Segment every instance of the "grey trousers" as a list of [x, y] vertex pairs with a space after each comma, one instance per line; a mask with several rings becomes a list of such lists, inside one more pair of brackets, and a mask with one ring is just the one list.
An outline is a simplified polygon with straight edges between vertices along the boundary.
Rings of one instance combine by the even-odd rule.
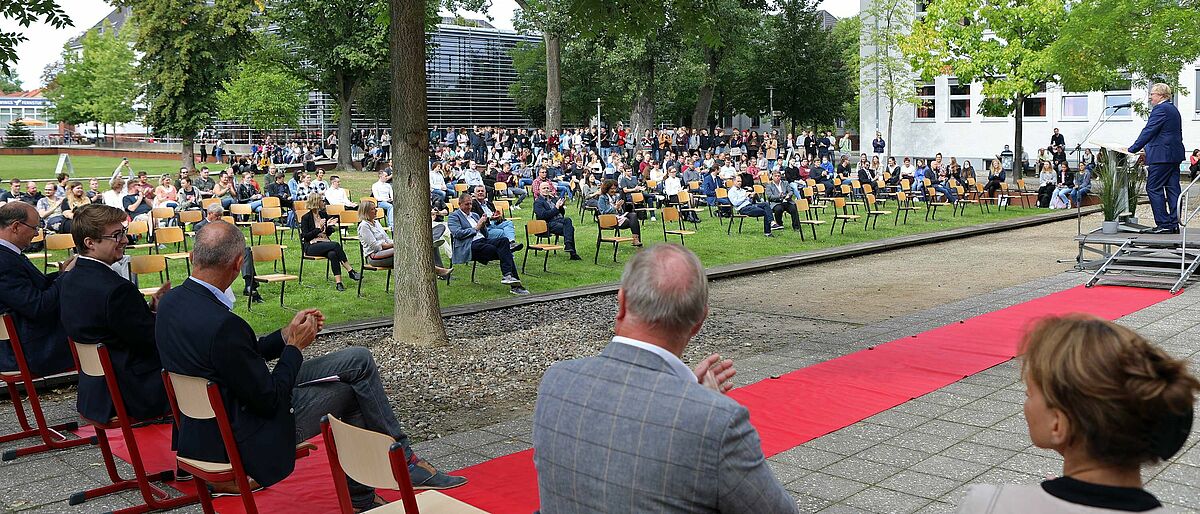
[[[303, 441], [320, 434], [320, 417], [330, 414], [352, 425], [389, 435], [404, 446], [406, 456], [411, 464], [415, 456], [410, 447], [409, 439], [394, 414], [383, 387], [377, 367], [369, 350], [362, 347], [350, 347], [330, 354], [304, 361], [297, 374], [297, 383], [338, 375], [341, 381], [294, 388], [292, 399], [296, 426], [297, 441]], [[374, 489], [346, 477], [351, 497], [355, 507], [367, 507], [373, 503]]]

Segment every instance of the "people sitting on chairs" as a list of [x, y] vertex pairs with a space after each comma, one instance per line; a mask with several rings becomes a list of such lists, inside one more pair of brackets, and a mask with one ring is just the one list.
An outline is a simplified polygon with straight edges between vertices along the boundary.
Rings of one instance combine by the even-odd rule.
[[323, 196], [319, 194], [312, 194], [307, 201], [308, 210], [301, 219], [301, 230], [302, 250], [305, 255], [309, 256], [326, 258], [333, 272], [335, 281], [335, 288], [339, 291], [345, 290], [341, 277], [342, 270], [347, 271], [349, 276], [352, 280], [361, 280], [361, 274], [353, 269], [349, 264], [345, 251], [341, 245], [330, 240], [330, 236], [338, 232], [338, 217], [328, 215], [325, 209], [325, 202]]
[[1187, 360], [1176, 359], [1124, 326], [1090, 315], [1076, 314], [1039, 320], [1022, 340], [1022, 377], [1027, 390], [1024, 411], [1029, 436], [1035, 447], [1053, 450], [1062, 456], [1062, 476], [1034, 485], [974, 485], [968, 488], [957, 512], [970, 514], [1000, 512], [1058, 513], [1167, 512], [1161, 503], [1143, 487], [1141, 467], [1159, 464], [1179, 452], [1191, 432], [1195, 399], [1200, 383], [1189, 371]]
[[946, 183], [948, 171], [935, 172], [931, 170], [926, 176], [930, 181], [932, 188], [943, 195], [949, 203], [957, 203], [957, 196], [954, 190], [948, 187]]
[[[90, 204], [75, 211], [72, 235], [78, 255], [74, 269], [59, 277], [60, 301], [60, 320], [70, 338], [79, 344], [103, 344], [107, 347], [129, 416], [134, 419], [151, 419], [170, 413], [160, 372], [162, 368], [154, 336], [155, 315], [160, 298], [172, 287], [167, 281], [152, 294], [148, 305], [137, 286], [114, 271], [111, 266], [123, 257], [127, 242], [125, 212], [105, 205]], [[80, 414], [88, 420], [108, 422], [116, 413], [104, 378], [79, 373], [77, 407]]]
[[[272, 182], [266, 188], [266, 196], [271, 197], [278, 198], [280, 207], [285, 208], [292, 209], [294, 205], [291, 189], [285, 181], [285, 175], [281, 172], [274, 175]], [[255, 213], [261, 212], [262, 203], [261, 201], [256, 204], [252, 204]]]
[[1043, 208], [1049, 208], [1052, 201], [1053, 194], [1056, 188], [1056, 174], [1050, 161], [1042, 161], [1039, 173], [1038, 207]]
[[392, 182], [392, 175], [385, 171], [381, 171], [377, 180], [371, 187], [372, 195], [375, 199], [377, 204], [377, 208], [383, 209], [384, 213], [384, 218], [389, 226], [393, 225], [392, 211], [393, 207], [392, 203], [393, 199]]
[[493, 203], [487, 199], [487, 194], [485, 186], [479, 185], [474, 187], [472, 191], [474, 200], [473, 205], [473, 212], [481, 217], [488, 218], [487, 231], [489, 237], [503, 237], [509, 241], [511, 252], [518, 252], [524, 245], [516, 241], [515, 232], [515, 227], [512, 221], [504, 218], [504, 213], [497, 209]]
[[[37, 213], [34, 207], [16, 200], [0, 206], [0, 268], [6, 270], [0, 274], [0, 309], [10, 313], [23, 348], [25, 358], [34, 376], [44, 376], [68, 370], [73, 367], [73, 358], [67, 343], [66, 334], [59, 316], [60, 290], [55, 283], [62, 275], [58, 272], [44, 275], [22, 252], [38, 234]], [[0, 342], [0, 371], [14, 371], [18, 369], [14, 354], [8, 341]], [[76, 259], [72, 257], [61, 268], [64, 273], [74, 267]]]
[[258, 211], [261, 207], [261, 200], [263, 196], [259, 188], [254, 180], [254, 174], [251, 172], [245, 172], [241, 174], [242, 180], [235, 188], [236, 203], [245, 204], [249, 204], [252, 210]]
[[996, 198], [997, 192], [1001, 189], [1002, 185], [1006, 179], [1006, 173], [1003, 167], [1001, 159], [998, 156], [993, 159], [989, 168], [988, 177], [988, 183], [983, 187], [988, 197]]
[[[258, 291], [258, 284], [255, 279], [256, 273], [250, 247], [246, 247], [243, 261], [242, 274], [244, 282], [243, 295], [248, 297], [248, 301], [255, 303], [263, 303], [263, 299]], [[206, 210], [206, 217], [193, 225], [193, 232], [197, 233], [203, 228], [212, 222], [221, 221], [223, 212], [219, 204], [209, 204]]]
[[546, 221], [549, 233], [564, 237], [564, 249], [569, 255], [571, 260], [582, 260], [576, 251], [573, 221], [564, 215], [564, 207], [565, 199], [557, 196], [554, 186], [548, 182], [542, 182], [540, 194], [535, 200], [534, 211], [536, 219]]
[[503, 236], [490, 236], [488, 230], [489, 218], [478, 214], [474, 209], [474, 198], [470, 193], [464, 192], [459, 196], [459, 208], [448, 215], [448, 225], [452, 238], [453, 264], [465, 264], [473, 261], [484, 263], [494, 260], [499, 260], [502, 274], [501, 284], [510, 286], [510, 293], [517, 295], [526, 295], [530, 292], [522, 287], [515, 263], [512, 256], [511, 242]]
[[782, 180], [783, 172], [777, 169], [772, 174], [772, 180], [765, 186], [765, 192], [774, 214], [775, 226], [782, 228], [783, 213], [787, 213], [791, 216], [793, 230], [799, 230], [801, 225], [792, 186]]
[[752, 187], [752, 183], [746, 183], [744, 178], [740, 185], [735, 182], [735, 186], [728, 190], [728, 196], [734, 210], [739, 214], [751, 217], [762, 217], [764, 222], [764, 236], [773, 237], [772, 230], [784, 228], [780, 225], [773, 225], [773, 212], [769, 202], [764, 201], [756, 203], [753, 198], [753, 192], [746, 190]]
[[[239, 228], [218, 220], [198, 233], [192, 255], [193, 275], [161, 300], [162, 310], [155, 331], [166, 371], [206, 379], [219, 385], [243, 467], [255, 483], [251, 487], [272, 485], [287, 477], [294, 470], [296, 445], [319, 434], [321, 417], [330, 414], [363, 428], [389, 435], [403, 446], [413, 489], [447, 489], [465, 484], [465, 478], [446, 475], [415, 454], [391, 407], [370, 350], [354, 346], [305, 361], [302, 351], [315, 340], [325, 316], [317, 309], [300, 310], [286, 327], [259, 338], [247, 322], [231, 311], [232, 305], [224, 292], [239, 275], [247, 244]], [[209, 462], [228, 462], [222, 435], [213, 420], [197, 420], [183, 416], [179, 424], [178, 456]], [[366, 510], [384, 503], [370, 487], [352, 481], [348, 483], [355, 508]], [[306, 384], [306, 382], [337, 376], [335, 381]]]
[[710, 206], [714, 206], [718, 203], [716, 195], [716, 190], [724, 187], [723, 182], [719, 175], [720, 168], [714, 165], [709, 168], [708, 174], [705, 175], [701, 183], [701, 190], [705, 196], [706, 204]]
[[329, 205], [342, 205], [349, 209], [357, 209], [357, 204], [351, 201], [348, 193], [345, 189], [340, 187], [340, 177], [336, 175], [331, 176], [328, 188], [324, 192], [325, 201]]
[[640, 223], [636, 216], [632, 214], [632, 205], [628, 204], [619, 194], [619, 189], [616, 180], [608, 179], [602, 184], [600, 195], [597, 200], [597, 215], [610, 214], [617, 217], [617, 228], [628, 228], [634, 240], [632, 244], [636, 247], [642, 246], [640, 238]]
[[1074, 175], [1070, 170], [1068, 163], [1064, 161], [1058, 163], [1056, 178], [1056, 183], [1051, 204], [1051, 208], [1068, 208], [1070, 205], [1068, 195], [1073, 188], [1075, 179]]

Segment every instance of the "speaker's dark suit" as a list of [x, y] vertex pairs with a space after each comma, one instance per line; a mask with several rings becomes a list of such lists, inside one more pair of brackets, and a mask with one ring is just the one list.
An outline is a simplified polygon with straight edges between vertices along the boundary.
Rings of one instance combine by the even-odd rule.
[[[155, 317], [138, 288], [102, 263], [91, 259], [79, 258], [73, 270], [64, 274], [59, 280], [61, 320], [68, 336], [78, 343], [103, 343], [109, 351], [117, 381], [129, 415], [135, 419], [148, 419], [160, 417], [170, 412], [160, 372], [162, 368], [154, 341]], [[103, 378], [86, 376], [80, 372], [77, 403], [78, 412], [88, 419], [106, 423], [116, 413]]]
[[[160, 302], [156, 335], [165, 370], [185, 375], [205, 378], [220, 385], [222, 396], [247, 474], [264, 486], [277, 483], [293, 471], [295, 460], [296, 431], [292, 405], [292, 392], [303, 358], [297, 347], [285, 345], [279, 330], [259, 339], [244, 320], [232, 312], [201, 284], [189, 279], [167, 293]], [[179, 456], [213, 462], [229, 462], [215, 421], [185, 419], [180, 423], [177, 449]], [[272, 371], [267, 368], [266, 361], [278, 359]]]
[[[66, 334], [59, 321], [59, 300], [58, 273], [44, 275], [26, 257], [0, 244], [0, 294], [0, 309], [12, 313], [15, 327], [31, 371], [36, 376], [43, 376], [67, 370], [73, 366], [73, 359], [66, 341]], [[18, 369], [9, 341], [0, 341], [0, 370], [10, 371]]]

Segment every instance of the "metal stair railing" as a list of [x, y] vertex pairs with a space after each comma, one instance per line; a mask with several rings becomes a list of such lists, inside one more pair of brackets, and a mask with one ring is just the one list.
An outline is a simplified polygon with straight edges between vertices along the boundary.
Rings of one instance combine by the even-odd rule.
[[1117, 259], [1124, 254], [1126, 248], [1131, 245], [1131, 241], [1125, 241], [1116, 251], [1112, 252], [1107, 260], [1095, 272], [1085, 285], [1085, 287], [1090, 287], [1096, 284], [1100, 279], [1100, 277], [1106, 273], [1109, 266]]
[[[1177, 208], [1175, 212], [1180, 213], [1178, 230], [1181, 237], [1181, 275], [1187, 272], [1188, 267], [1187, 256], [1187, 229], [1188, 223], [1200, 213], [1200, 205], [1189, 211], [1190, 201], [1190, 194], [1194, 187], [1200, 179], [1199, 175], [1188, 184], [1188, 185], [1182, 192], [1177, 201]], [[1193, 271], [1196, 266], [1192, 265]], [[1172, 292], [1176, 292], [1173, 288]]]

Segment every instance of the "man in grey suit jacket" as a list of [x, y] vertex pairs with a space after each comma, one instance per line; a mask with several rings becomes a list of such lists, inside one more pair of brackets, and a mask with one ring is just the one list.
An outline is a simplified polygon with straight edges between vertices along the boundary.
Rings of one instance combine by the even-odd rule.
[[494, 260], [499, 260], [502, 276], [501, 283], [510, 286], [510, 291], [516, 295], [526, 295], [530, 292], [523, 288], [515, 265], [509, 240], [504, 237], [489, 237], [487, 227], [489, 219], [472, 211], [474, 199], [470, 194], [463, 192], [459, 198], [459, 208], [449, 214], [446, 221], [452, 238], [452, 264], [464, 264], [474, 261], [484, 263]]
[[534, 418], [533, 439], [542, 513], [641, 512], [693, 513], [698, 512], [796, 513], [796, 503], [771, 472], [764, 459], [758, 435], [749, 422], [747, 409], [722, 394], [731, 388], [732, 362], [712, 354], [691, 371], [680, 359], [688, 342], [700, 329], [707, 312], [707, 285], [704, 270], [695, 255], [679, 245], [659, 244], [636, 254], [628, 263], [622, 279], [613, 341], [597, 356], [557, 363], [547, 371], [540, 386]]

